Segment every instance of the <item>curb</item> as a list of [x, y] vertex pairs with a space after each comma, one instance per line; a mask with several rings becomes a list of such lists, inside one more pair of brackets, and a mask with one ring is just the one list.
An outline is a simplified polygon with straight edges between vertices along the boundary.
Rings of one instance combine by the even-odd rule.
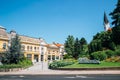
[[68, 70], [73, 71], [78, 70], [82, 71], [83, 70], [120, 70], [120, 67], [104, 67], [102, 68], [61, 68], [51, 69], [54, 70]]

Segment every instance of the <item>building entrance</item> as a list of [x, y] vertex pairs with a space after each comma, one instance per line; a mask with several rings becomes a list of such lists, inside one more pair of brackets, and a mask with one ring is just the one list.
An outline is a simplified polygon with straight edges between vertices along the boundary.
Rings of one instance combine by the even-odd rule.
[[44, 59], [44, 55], [41, 55], [41, 61], [45, 60]]
[[34, 58], [35, 62], [38, 62], [38, 55], [34, 55]]

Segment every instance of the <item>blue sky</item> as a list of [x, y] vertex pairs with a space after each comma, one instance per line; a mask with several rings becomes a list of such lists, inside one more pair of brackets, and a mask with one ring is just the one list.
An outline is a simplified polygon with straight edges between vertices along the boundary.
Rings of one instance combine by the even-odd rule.
[[43, 38], [49, 43], [55, 42], [60, 43], [64, 43], [68, 35], [72, 35], [75, 37], [81, 38], [82, 37], [86, 38], [87, 41], [90, 42], [95, 34], [98, 32], [104, 31], [103, 24], [103, 19], [104, 11], [105, 11], [109, 20], [109, 22], [112, 22], [111, 17], [110, 15], [109, 17], [109, 13], [113, 11], [117, 2], [117, 0], [0, 0], [0, 25], [6, 28], [8, 33], [10, 30], [14, 30], [18, 33], [22, 35], [25, 35], [38, 38], [41, 37]]

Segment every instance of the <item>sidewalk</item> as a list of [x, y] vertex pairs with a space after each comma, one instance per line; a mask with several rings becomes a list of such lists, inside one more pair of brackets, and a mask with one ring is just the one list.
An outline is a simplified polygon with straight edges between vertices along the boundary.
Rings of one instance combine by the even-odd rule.
[[89, 70], [85, 71], [87, 70], [81, 71], [67, 71], [53, 70], [45, 70], [41, 71], [25, 71], [11, 72], [0, 72], [0, 75], [66, 75], [64, 74], [69, 75], [75, 74], [73, 75], [80, 74], [120, 74], [120, 70], [114, 70], [100, 71], [87, 71]]

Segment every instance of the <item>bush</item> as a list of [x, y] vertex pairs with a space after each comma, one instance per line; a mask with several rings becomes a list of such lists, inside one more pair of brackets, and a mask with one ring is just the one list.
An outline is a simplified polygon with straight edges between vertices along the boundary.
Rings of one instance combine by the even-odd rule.
[[117, 49], [115, 52], [116, 56], [120, 56], [120, 49]]
[[97, 51], [99, 52], [95, 52], [90, 55], [94, 58], [94, 59], [102, 61], [106, 59], [107, 57], [107, 55], [102, 51]]
[[106, 54], [108, 58], [110, 58], [114, 56], [115, 56], [114, 51], [110, 50], [106, 50], [105, 53]]
[[98, 60], [90, 60], [87, 58], [79, 58], [78, 60], [79, 64], [100, 64], [100, 61]]
[[69, 65], [71, 65], [75, 63], [75, 61], [70, 59], [71, 60], [66, 59], [68, 60], [56, 61], [55, 61], [49, 64], [49, 69], [55, 69], [59, 67], [63, 67]]
[[25, 58], [23, 59], [17, 64], [6, 64], [0, 65], [0, 68], [8, 69], [15, 68], [26, 68], [30, 66], [32, 66], [32, 61], [29, 60]]
[[68, 59], [73, 58], [71, 55], [65, 54], [63, 57], [63, 59]]
[[108, 62], [120, 62], [120, 57], [118, 56], [114, 57], [112, 57], [105, 60]]
[[6, 65], [1, 65], [0, 68], [7, 69], [18, 68], [22, 68], [24, 66], [17, 64], [4, 64]]
[[32, 66], [33, 62], [32, 64], [32, 61], [25, 58], [23, 58], [18, 64], [22, 65], [24, 68], [27, 67]]

